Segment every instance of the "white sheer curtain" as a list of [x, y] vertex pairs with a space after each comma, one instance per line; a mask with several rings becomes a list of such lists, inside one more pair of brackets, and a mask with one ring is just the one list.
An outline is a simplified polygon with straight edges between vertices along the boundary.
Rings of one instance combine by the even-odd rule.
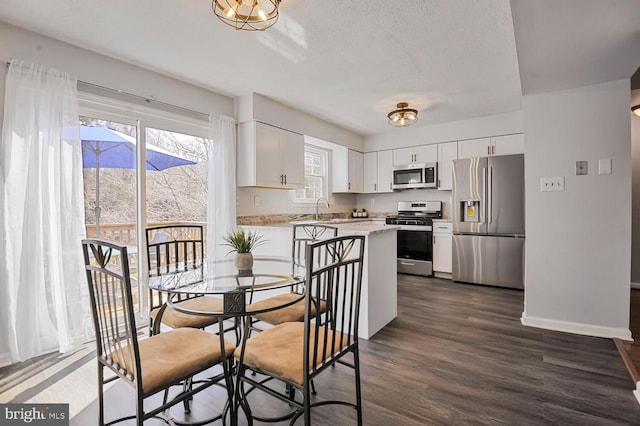
[[211, 145], [208, 178], [207, 234], [207, 254], [208, 258], [222, 257], [230, 250], [222, 245], [224, 235], [236, 226], [236, 127], [234, 118], [211, 114], [209, 124], [209, 138]]
[[64, 352], [85, 341], [91, 328], [89, 303], [80, 242], [85, 235], [81, 144], [79, 139], [78, 120], [77, 82], [75, 76], [55, 70], [14, 60], [10, 65], [6, 79], [3, 127], [0, 143], [0, 282], [0, 355], [2, 363], [22, 361], [37, 355], [58, 350]]

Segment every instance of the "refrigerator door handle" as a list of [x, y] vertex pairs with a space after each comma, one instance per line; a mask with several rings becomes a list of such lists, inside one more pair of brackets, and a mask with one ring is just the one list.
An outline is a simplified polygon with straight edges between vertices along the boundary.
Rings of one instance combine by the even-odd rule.
[[486, 221], [486, 214], [488, 213], [487, 208], [487, 192], [486, 194], [487, 188], [487, 169], [483, 167], [482, 172], [482, 195], [481, 202], [485, 204], [484, 205], [480, 207], [484, 210], [485, 214], [485, 218], [480, 218], [483, 219]]
[[488, 167], [488, 177], [487, 190], [488, 196], [486, 201], [487, 205], [487, 212], [488, 212], [487, 216], [487, 221], [488, 223], [492, 223], [492, 167]]

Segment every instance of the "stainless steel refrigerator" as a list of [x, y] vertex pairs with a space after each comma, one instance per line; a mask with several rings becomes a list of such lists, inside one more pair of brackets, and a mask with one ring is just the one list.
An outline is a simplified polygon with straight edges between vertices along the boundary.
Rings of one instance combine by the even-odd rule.
[[525, 216], [524, 179], [524, 155], [484, 157], [457, 160], [453, 161], [453, 269], [452, 280], [474, 283], [523, 289], [524, 276]]

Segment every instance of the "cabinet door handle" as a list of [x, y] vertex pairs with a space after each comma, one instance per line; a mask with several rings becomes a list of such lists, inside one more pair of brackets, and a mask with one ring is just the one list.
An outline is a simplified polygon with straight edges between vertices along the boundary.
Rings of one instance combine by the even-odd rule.
[[280, 175], [281, 185], [285, 184], [284, 183], [284, 175], [282, 174]]
[[286, 186], [287, 182], [287, 176], [285, 173], [284, 178], [284, 183]]
[[493, 154], [495, 154], [495, 145], [491, 147], [492, 153]]
[[490, 146], [488, 146], [487, 149], [487, 155], [490, 155], [491, 154], [490, 150]]
[[348, 190], [351, 190], [351, 184], [352, 183], [348, 182]]
[[374, 184], [374, 192], [378, 191], [377, 190], [377, 184]]

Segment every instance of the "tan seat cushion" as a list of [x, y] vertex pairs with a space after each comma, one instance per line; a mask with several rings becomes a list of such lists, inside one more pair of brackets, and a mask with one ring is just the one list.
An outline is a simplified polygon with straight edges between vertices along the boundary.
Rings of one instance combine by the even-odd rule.
[[[150, 394], [180, 381], [221, 362], [220, 336], [216, 335], [194, 328], [181, 328], [162, 333], [139, 341], [139, 347], [142, 377], [142, 386], [144, 394]], [[113, 359], [124, 363], [125, 368], [133, 374], [134, 366], [130, 364], [129, 347], [121, 349], [122, 355], [119, 354], [120, 350], [113, 353]], [[234, 344], [225, 339], [225, 350], [226, 356], [230, 356], [236, 348]]]
[[[194, 328], [203, 328], [213, 324], [217, 323], [218, 319], [215, 315], [193, 315], [180, 312], [168, 306], [164, 312], [161, 319], [163, 323], [173, 328], [189, 327]], [[178, 303], [181, 306], [195, 311], [206, 312], [214, 312], [218, 313], [223, 312], [223, 301], [218, 298], [207, 296], [203, 296], [186, 300]], [[150, 317], [155, 318], [160, 308], [150, 311]]]
[[[253, 337], [247, 340], [244, 355], [244, 363], [301, 385], [303, 384], [303, 367], [304, 323], [298, 322], [281, 324], [257, 334]], [[334, 333], [329, 330], [327, 334], [327, 352], [330, 352], [332, 342], [335, 337], [336, 352], [348, 346], [348, 336], [338, 333]], [[319, 365], [323, 361], [322, 346], [324, 329], [320, 328], [319, 347], [316, 359]], [[241, 348], [237, 348], [233, 355], [239, 359]], [[313, 356], [313, 349], [309, 353], [310, 364]], [[312, 327], [312, 340], [315, 331]]]
[[[273, 325], [281, 324], [287, 322], [300, 322], [304, 321], [305, 307], [305, 300], [303, 299], [292, 305], [271, 311], [253, 315], [255, 318]], [[292, 301], [301, 296], [297, 294], [289, 293], [276, 296], [248, 305], [247, 310], [248, 312], [268, 309], [275, 306], [282, 305]], [[321, 313], [326, 312], [326, 301], [320, 300], [320, 309]], [[315, 307], [312, 306], [312, 314], [315, 315]]]

